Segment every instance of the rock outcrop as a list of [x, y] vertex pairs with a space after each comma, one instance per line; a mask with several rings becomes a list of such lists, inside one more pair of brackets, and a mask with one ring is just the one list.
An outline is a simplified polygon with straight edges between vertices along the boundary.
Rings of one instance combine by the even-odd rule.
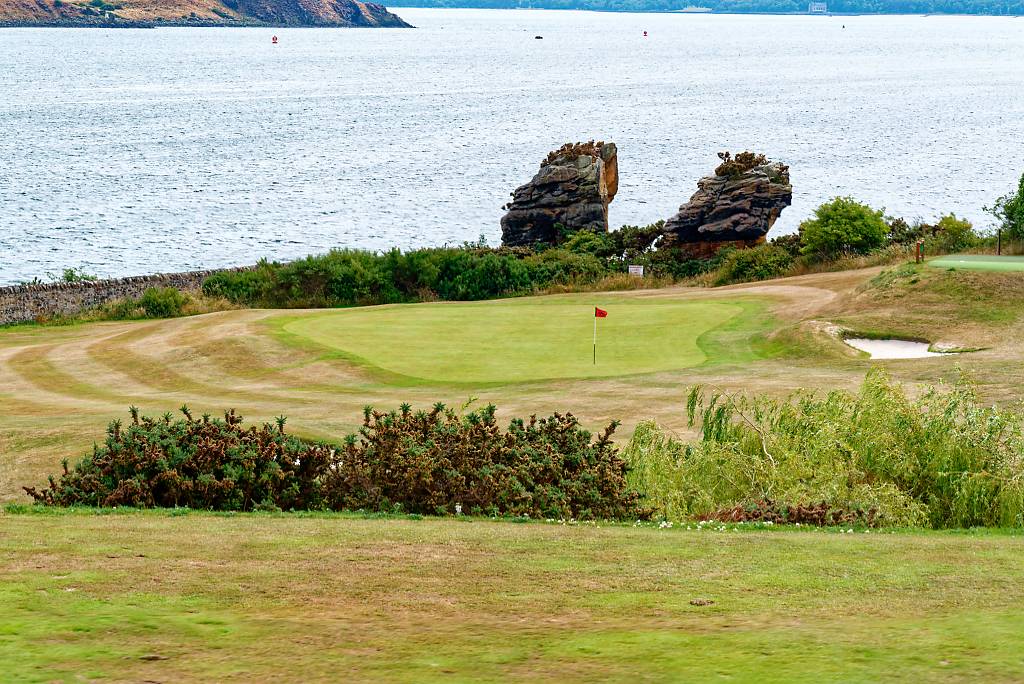
[[15, 26], [94, 26], [117, 27], [160, 26], [311, 26], [336, 27], [409, 27], [407, 23], [381, 5], [355, 0], [110, 0], [0, 0], [0, 25]]
[[618, 188], [617, 151], [615, 144], [591, 141], [586, 143], [567, 144], [549, 154], [532, 180], [514, 191], [512, 202], [505, 206], [507, 213], [501, 220], [503, 245], [524, 246], [540, 243], [555, 244], [563, 238], [558, 225], [563, 226], [566, 235], [582, 230], [608, 232], [608, 205], [614, 198]]
[[726, 245], [751, 246], [761, 243], [783, 210], [793, 202], [788, 167], [780, 163], [773, 163], [763, 156], [745, 152], [733, 158], [726, 152], [718, 154], [722, 161], [714, 175], [703, 178], [698, 182], [698, 190], [680, 210], [665, 223], [662, 247], [676, 248], [694, 258], [710, 257]]

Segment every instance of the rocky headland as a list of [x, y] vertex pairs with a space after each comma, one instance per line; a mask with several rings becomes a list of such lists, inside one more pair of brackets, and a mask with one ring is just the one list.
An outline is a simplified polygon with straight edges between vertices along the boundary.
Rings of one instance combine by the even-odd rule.
[[352, 0], [0, 0], [0, 26], [115, 27], [199, 26], [411, 27], [406, 22], [382, 5]]
[[679, 211], [665, 222], [662, 246], [678, 249], [691, 258], [704, 258], [712, 256], [724, 246], [749, 247], [764, 242], [767, 234], [783, 210], [793, 202], [788, 166], [770, 161], [763, 155], [745, 152], [732, 157], [727, 151], [718, 155], [722, 161], [713, 174], [698, 180], [698, 190]]
[[528, 246], [540, 243], [556, 244], [567, 235], [582, 230], [608, 232], [608, 205], [614, 198], [618, 188], [617, 149], [614, 143], [588, 141], [584, 143], [568, 143], [548, 155], [531, 181], [512, 192], [512, 201], [504, 207], [508, 211], [501, 221], [503, 244], [510, 246]]

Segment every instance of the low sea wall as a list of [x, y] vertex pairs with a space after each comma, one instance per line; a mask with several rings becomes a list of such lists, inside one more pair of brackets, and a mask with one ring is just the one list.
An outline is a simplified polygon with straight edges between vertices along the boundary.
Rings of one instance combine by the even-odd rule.
[[207, 277], [220, 272], [248, 270], [248, 268], [237, 268], [150, 275], [82, 282], [35, 284], [0, 287], [0, 325], [33, 321], [58, 315], [73, 315], [102, 304], [122, 299], [139, 297], [149, 288], [174, 287], [183, 291], [198, 291]]

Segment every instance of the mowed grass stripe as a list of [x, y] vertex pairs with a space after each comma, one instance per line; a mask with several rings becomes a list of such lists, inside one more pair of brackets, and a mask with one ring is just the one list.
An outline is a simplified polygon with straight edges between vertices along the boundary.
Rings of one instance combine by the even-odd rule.
[[[717, 345], [701, 348], [700, 337], [750, 314], [751, 304], [723, 299], [700, 300], [579, 295], [491, 302], [419, 304], [349, 309], [302, 316], [283, 324], [284, 332], [338, 351], [352, 359], [392, 374], [434, 382], [477, 383], [502, 383], [560, 379], [615, 377], [696, 367], [717, 357], [722, 349]], [[593, 360], [594, 306], [608, 310], [608, 318], [598, 319], [597, 364]]]

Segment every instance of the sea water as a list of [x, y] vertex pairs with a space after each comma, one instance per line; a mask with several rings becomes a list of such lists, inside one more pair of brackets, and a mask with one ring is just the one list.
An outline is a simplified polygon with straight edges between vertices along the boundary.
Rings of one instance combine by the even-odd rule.
[[547, 152], [567, 141], [602, 139], [618, 143], [621, 186], [609, 212], [613, 227], [667, 218], [694, 192], [696, 181], [716, 167], [718, 150], [758, 150], [790, 165], [795, 197], [774, 232], [790, 232], [824, 200], [846, 194], [911, 220], [953, 211], [983, 225], [983, 207], [1013, 187], [1024, 166], [1024, 18], [741, 16], [398, 8], [417, 29], [0, 29], [0, 284], [29, 280], [73, 266], [104, 276], [248, 264], [261, 257], [290, 259], [336, 247], [385, 248], [500, 240], [499, 221], [511, 190], [531, 177]]

